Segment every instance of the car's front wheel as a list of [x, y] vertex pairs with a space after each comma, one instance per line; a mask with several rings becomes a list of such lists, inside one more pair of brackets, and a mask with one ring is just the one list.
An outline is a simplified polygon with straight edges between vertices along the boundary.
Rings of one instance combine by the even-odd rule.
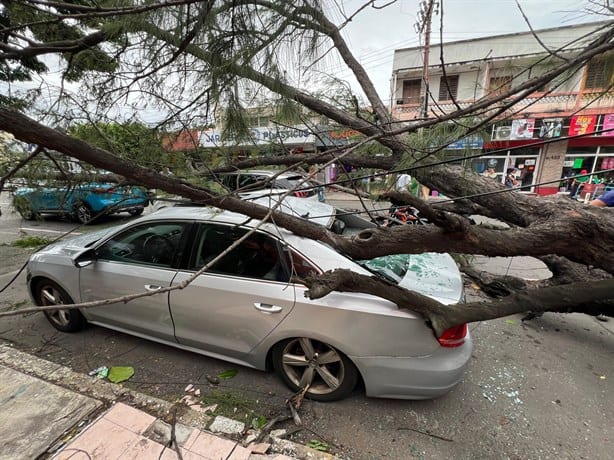
[[83, 202], [79, 202], [75, 205], [73, 213], [76, 220], [82, 224], [87, 224], [93, 220], [94, 215], [91, 209], [87, 203]]
[[274, 347], [272, 352], [273, 366], [282, 379], [292, 390], [297, 392], [306, 388], [305, 396], [310, 399], [320, 401], [332, 401], [342, 399], [348, 396], [356, 385], [358, 377], [358, 371], [352, 362], [343, 354], [327, 343], [308, 338], [294, 338], [279, 343]]
[[[67, 304], [73, 304], [74, 302], [64, 289], [52, 281], [44, 279], [38, 282], [34, 288], [34, 297], [38, 306], [49, 306]], [[63, 332], [76, 332], [81, 330], [85, 327], [86, 321], [84, 317], [80, 311], [76, 309], [59, 309], [57, 310], [47, 311], [43, 312], [51, 324], [57, 329]]]

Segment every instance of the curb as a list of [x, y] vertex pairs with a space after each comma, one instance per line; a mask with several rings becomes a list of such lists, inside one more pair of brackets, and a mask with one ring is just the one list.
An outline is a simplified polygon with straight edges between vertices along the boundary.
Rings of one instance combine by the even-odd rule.
[[[107, 409], [116, 402], [121, 402], [141, 410], [162, 420], [171, 420], [176, 404], [126, 388], [118, 384], [96, 379], [73, 371], [67, 367], [47, 361], [16, 349], [9, 344], [0, 344], [0, 364], [22, 373], [90, 397], [102, 401], [104, 406], [88, 417], [88, 421], [92, 421], [103, 411]], [[272, 439], [271, 450], [278, 454], [290, 455], [300, 460], [331, 460], [338, 457], [312, 449], [306, 446], [271, 435]], [[210, 432], [209, 427], [216, 418], [199, 411], [193, 410], [186, 406], [180, 406], [182, 410], [176, 410], [176, 422], [191, 427]], [[272, 458], [266, 455], [260, 455], [261, 459]], [[220, 432], [213, 434], [223, 437]]]

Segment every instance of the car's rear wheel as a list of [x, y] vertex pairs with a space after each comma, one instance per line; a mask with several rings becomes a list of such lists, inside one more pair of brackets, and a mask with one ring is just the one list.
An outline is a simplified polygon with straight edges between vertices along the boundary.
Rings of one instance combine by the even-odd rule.
[[144, 211], [144, 209], [142, 208], [136, 208], [138, 209], [133, 209], [129, 211], [129, 214], [133, 216], [137, 216], [141, 215]]
[[[73, 304], [74, 302], [64, 289], [52, 281], [44, 279], [38, 282], [34, 289], [34, 295], [37, 305], [42, 306], [49, 306], [67, 304]], [[60, 309], [56, 310], [43, 312], [50, 323], [57, 329], [63, 332], [76, 332], [81, 330], [85, 327], [86, 321], [84, 317], [80, 311], [76, 309], [67, 309], [63, 310]]]
[[83, 224], [87, 224], [93, 220], [94, 215], [91, 209], [87, 203], [81, 201], [75, 204], [73, 213], [76, 220]]
[[307, 338], [294, 338], [279, 343], [274, 347], [272, 352], [273, 366], [282, 379], [292, 390], [297, 392], [307, 388], [305, 396], [310, 399], [320, 401], [332, 401], [342, 399], [348, 396], [356, 385], [358, 377], [358, 371], [352, 362], [343, 354], [327, 343]]

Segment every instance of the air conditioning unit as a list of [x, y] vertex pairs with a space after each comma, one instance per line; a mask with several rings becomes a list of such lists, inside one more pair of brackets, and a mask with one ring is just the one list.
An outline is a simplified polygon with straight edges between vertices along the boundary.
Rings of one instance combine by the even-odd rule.
[[493, 133], [492, 141], [493, 140], [509, 140], [511, 135], [511, 127], [507, 126], [499, 126], [501, 127], [496, 127]]

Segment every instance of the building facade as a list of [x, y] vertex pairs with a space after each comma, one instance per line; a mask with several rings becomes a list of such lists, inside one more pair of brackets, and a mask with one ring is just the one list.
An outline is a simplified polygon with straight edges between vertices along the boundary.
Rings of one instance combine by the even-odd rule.
[[[517, 170], [523, 190], [544, 194], [557, 193], [568, 186], [567, 177], [587, 172], [594, 181], [614, 181], [614, 52], [593, 59], [586, 65], [563, 74], [496, 117], [486, 132], [448, 144], [445, 154], [469, 165], [479, 174], [494, 168], [502, 183], [509, 171]], [[393, 63], [391, 113], [397, 120], [410, 122], [426, 118], [438, 117], [518, 86], [530, 79], [543, 74], [576, 55], [597, 37], [598, 33], [612, 27], [612, 22], [608, 21], [540, 30], [532, 32], [510, 34], [432, 45], [429, 51], [428, 69], [423, 66], [425, 50], [422, 46], [395, 50]], [[465, 161], [464, 157], [485, 154]]]

